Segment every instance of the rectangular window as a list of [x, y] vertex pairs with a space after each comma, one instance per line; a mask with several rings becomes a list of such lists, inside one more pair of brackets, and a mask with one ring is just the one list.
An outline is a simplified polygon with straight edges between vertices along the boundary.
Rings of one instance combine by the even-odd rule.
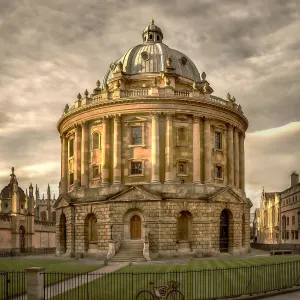
[[74, 174], [72, 173], [69, 174], [70, 178], [70, 185], [73, 185], [74, 183]]
[[298, 240], [298, 231], [296, 229], [295, 234], [295, 239]]
[[134, 145], [141, 145], [142, 143], [142, 126], [132, 126], [131, 129], [131, 144]]
[[73, 138], [69, 140], [69, 157], [73, 157], [74, 155], [74, 139]]
[[287, 217], [287, 226], [289, 226], [289, 217]]
[[218, 149], [222, 149], [221, 137], [221, 133], [219, 132], [215, 132], [215, 148]]
[[223, 177], [223, 171], [221, 166], [215, 166], [215, 178], [220, 179], [224, 178]]
[[178, 161], [177, 167], [177, 171], [178, 175], [187, 175], [187, 162], [183, 161]]
[[142, 174], [142, 162], [131, 162], [131, 175], [138, 175]]
[[288, 241], [289, 237], [289, 231], [286, 231], [286, 238]]
[[292, 225], [295, 225], [295, 216], [292, 216]]
[[93, 169], [93, 178], [99, 178], [100, 176], [99, 166], [94, 166]]

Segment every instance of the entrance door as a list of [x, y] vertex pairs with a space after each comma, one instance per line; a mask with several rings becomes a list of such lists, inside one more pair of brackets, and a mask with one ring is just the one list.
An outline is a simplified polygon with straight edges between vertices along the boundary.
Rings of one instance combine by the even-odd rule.
[[26, 230], [25, 230], [24, 226], [20, 226], [19, 230], [20, 244], [20, 251], [21, 253], [25, 253], [25, 234]]
[[220, 252], [228, 252], [229, 240], [229, 219], [228, 214], [226, 210], [223, 210], [221, 214], [220, 221]]
[[141, 239], [141, 218], [137, 215], [135, 215], [131, 218], [130, 223], [130, 235], [131, 239]]

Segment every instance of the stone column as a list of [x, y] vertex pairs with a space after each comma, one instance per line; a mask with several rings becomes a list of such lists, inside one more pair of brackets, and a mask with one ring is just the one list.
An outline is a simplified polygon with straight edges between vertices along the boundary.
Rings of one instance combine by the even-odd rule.
[[169, 112], [166, 116], [166, 137], [165, 156], [165, 183], [172, 183], [174, 182], [173, 177], [173, 114]]
[[103, 119], [103, 123], [102, 142], [102, 158], [101, 171], [102, 185], [105, 186], [109, 185], [109, 152], [110, 148], [109, 139], [109, 121], [108, 117], [104, 117]]
[[114, 131], [113, 160], [113, 184], [121, 184], [121, 120], [120, 116], [114, 116]]
[[152, 151], [151, 155], [152, 167], [152, 178], [151, 182], [152, 184], [156, 184], [160, 183], [159, 172], [159, 123], [159, 114], [157, 113], [153, 113], [152, 116]]
[[239, 164], [240, 162], [239, 169], [239, 185], [240, 189], [245, 190], [245, 159], [244, 144], [245, 136], [244, 132], [241, 132], [239, 140]]
[[74, 151], [74, 185], [75, 187], [79, 187], [80, 186], [81, 178], [81, 130], [79, 124], [75, 124], [75, 128]]
[[42, 274], [45, 270], [45, 268], [41, 267], [31, 267], [25, 269], [27, 277], [27, 299], [30, 300], [40, 300], [44, 299], [44, 275]]
[[236, 129], [235, 127], [233, 140], [234, 144], [234, 184], [238, 189], [239, 187], [239, 163], [240, 165], [239, 158], [239, 132], [237, 127]]
[[81, 185], [87, 187], [88, 187], [89, 181], [89, 175], [88, 177], [89, 171], [88, 157], [89, 151], [89, 137], [88, 126], [87, 122], [82, 122], [81, 125], [82, 132], [81, 133]]
[[200, 158], [200, 117], [198, 116], [194, 116], [193, 119], [193, 183], [195, 184], [199, 184], [201, 183], [200, 172], [200, 163], [201, 165]]
[[228, 127], [227, 134], [227, 183], [229, 186], [233, 186], [234, 184], [234, 169], [233, 150], [234, 152], [233, 145], [233, 127], [231, 124], [227, 124], [227, 129]]
[[211, 128], [210, 124], [211, 120], [208, 118], [204, 118], [204, 183], [210, 183], [211, 181]]
[[64, 194], [68, 192], [68, 143], [66, 135], [63, 133], [61, 136], [61, 194]]

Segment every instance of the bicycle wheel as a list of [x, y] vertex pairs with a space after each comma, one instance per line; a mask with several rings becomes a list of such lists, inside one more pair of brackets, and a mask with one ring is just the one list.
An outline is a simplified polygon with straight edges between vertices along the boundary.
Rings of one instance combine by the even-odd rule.
[[155, 298], [151, 292], [147, 290], [142, 290], [144, 291], [139, 292], [136, 297], [136, 300], [154, 300]]
[[180, 291], [176, 290], [173, 290], [169, 293], [168, 294], [166, 299], [169, 300], [184, 300], [184, 296], [183, 295]]

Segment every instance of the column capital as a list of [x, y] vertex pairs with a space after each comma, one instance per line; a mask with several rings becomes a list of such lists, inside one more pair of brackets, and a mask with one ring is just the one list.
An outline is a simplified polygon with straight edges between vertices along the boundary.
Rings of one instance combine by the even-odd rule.
[[204, 122], [209, 123], [214, 119], [211, 117], [203, 116], [203, 118]]
[[193, 115], [193, 123], [199, 123], [202, 118], [202, 116], [197, 115]]
[[233, 124], [229, 123], [226, 123], [226, 126], [228, 130], [233, 130], [234, 127]]
[[60, 135], [61, 142], [64, 138], [66, 138], [67, 135], [66, 132], [62, 132]]
[[114, 119], [114, 122], [120, 122], [121, 120], [121, 114], [115, 114], [113, 115], [110, 116]]
[[89, 122], [90, 121], [83, 120], [79, 122], [79, 123], [82, 128], [87, 126]]
[[172, 120], [174, 118], [175, 114], [175, 112], [169, 111], [164, 113], [166, 118], [166, 120]]
[[150, 112], [150, 117], [151, 115], [152, 119], [158, 120], [160, 116], [162, 113], [160, 112]]

